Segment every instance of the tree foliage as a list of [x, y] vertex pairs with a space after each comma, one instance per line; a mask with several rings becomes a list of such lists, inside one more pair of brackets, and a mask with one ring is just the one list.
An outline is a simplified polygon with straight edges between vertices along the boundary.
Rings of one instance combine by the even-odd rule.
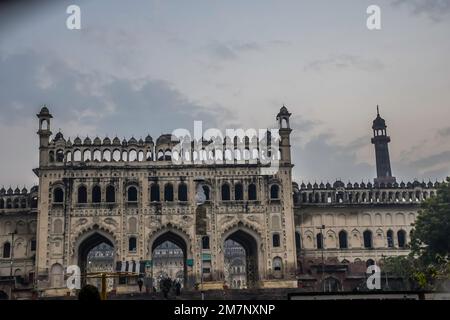
[[448, 177], [445, 182], [441, 183], [435, 196], [429, 198], [423, 202], [414, 226], [411, 236], [411, 254], [407, 256], [393, 257], [385, 259], [384, 264], [384, 270], [392, 275], [402, 278], [406, 289], [410, 290], [421, 289], [435, 289], [450, 279], [450, 177]]
[[422, 203], [422, 207], [416, 220], [414, 229], [411, 236], [411, 244], [412, 252], [429, 263], [439, 263], [448, 260], [450, 253], [450, 177], [448, 177], [445, 182], [441, 183], [438, 188], [436, 196], [429, 198]]

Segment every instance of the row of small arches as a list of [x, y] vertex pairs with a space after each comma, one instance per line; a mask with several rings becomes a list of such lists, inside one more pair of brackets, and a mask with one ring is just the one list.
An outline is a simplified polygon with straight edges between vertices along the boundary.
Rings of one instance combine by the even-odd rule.
[[266, 154], [258, 149], [227, 149], [224, 151], [219, 149], [213, 150], [189, 151], [183, 152], [173, 151], [170, 149], [160, 149], [153, 152], [149, 150], [135, 150], [137, 149], [125, 150], [116, 149], [112, 150], [107, 149], [103, 150], [97, 149], [92, 150], [88, 149], [83, 150], [77, 149], [65, 152], [63, 149], [49, 151], [49, 162], [64, 162], [68, 163], [73, 162], [133, 162], [156, 161], [169, 161], [174, 160], [182, 162], [201, 161], [243, 161], [247, 161], [260, 159], [269, 160], [281, 160], [281, 153], [280, 149], [276, 154], [272, 155], [269, 150]]
[[[110, 184], [106, 186], [105, 195], [103, 196], [102, 189], [100, 185], [94, 185], [91, 189], [91, 203], [116, 203], [116, 187]], [[53, 204], [61, 204], [65, 202], [65, 196], [63, 186], [55, 186], [53, 189]], [[165, 183], [163, 191], [163, 200], [167, 202], [175, 201], [174, 187], [172, 183]], [[161, 202], [161, 196], [160, 187], [158, 183], [152, 183], [150, 187], [150, 202]], [[188, 188], [186, 183], [178, 183], [177, 190], [178, 201], [183, 202], [188, 202]], [[80, 185], [77, 190], [77, 203], [82, 204], [88, 203], [88, 188], [84, 185]], [[134, 186], [129, 186], [126, 190], [126, 198], [127, 202], [138, 202], [138, 187]], [[221, 187], [221, 197], [222, 201], [227, 201], [232, 200], [231, 195], [231, 188], [229, 183], [223, 183]], [[235, 183], [233, 200], [239, 201], [244, 199], [244, 185], [241, 183]], [[258, 200], [256, 184], [250, 183], [247, 188], [247, 198], [250, 202]], [[270, 188], [270, 199], [274, 200], [278, 200], [280, 196], [280, 186], [274, 183]], [[207, 202], [210, 200], [210, 188], [206, 185], [202, 185]], [[103, 202], [103, 197], [106, 199]]]
[[29, 207], [33, 208], [37, 208], [37, 197], [32, 197], [29, 201], [27, 198], [23, 197], [16, 197], [12, 199], [13, 198], [9, 197], [5, 199], [4, 198], [0, 198], [0, 209], [24, 209]]
[[398, 203], [405, 202], [419, 202], [435, 195], [435, 191], [418, 191], [414, 192], [410, 191], [396, 192], [375, 192], [370, 191], [366, 192], [338, 192], [334, 193], [330, 192], [301, 192], [301, 203], [342, 203], [346, 202], [351, 203], [367, 203], [390, 202], [394, 202]]
[[[347, 231], [341, 230], [338, 234], [338, 245], [339, 249], [349, 249], [349, 237]], [[407, 234], [405, 230], [402, 229], [397, 231], [396, 235], [397, 243], [397, 247], [403, 249], [407, 247]], [[373, 234], [371, 230], [365, 230], [363, 233], [363, 248], [370, 249], [374, 248], [373, 239]], [[394, 248], [394, 240], [395, 238], [393, 229], [386, 232], [387, 246], [389, 248]], [[315, 239], [316, 249], [324, 249], [324, 238], [323, 233], [317, 233]], [[302, 248], [301, 240], [301, 236], [299, 232], [295, 232], [295, 237], [296, 247], [298, 251]]]

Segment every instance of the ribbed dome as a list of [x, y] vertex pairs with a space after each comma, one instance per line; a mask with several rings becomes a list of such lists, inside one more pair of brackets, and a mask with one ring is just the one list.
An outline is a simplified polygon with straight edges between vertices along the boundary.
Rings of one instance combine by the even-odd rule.
[[372, 129], [376, 130], [379, 129], [384, 129], [386, 128], [386, 124], [384, 119], [380, 117], [378, 106], [377, 107], [377, 117], [374, 119]]
[[133, 145], [137, 144], [137, 141], [133, 136], [128, 142], [129, 145]]
[[91, 139], [88, 137], [87, 136], [84, 140], [83, 144], [86, 145], [91, 145], [92, 143]]
[[48, 115], [49, 113], [49, 109], [44, 105], [41, 109], [40, 111], [40, 115]]
[[82, 142], [80, 138], [78, 137], [76, 137], [74, 141], [74, 145], [81, 145]]
[[120, 139], [117, 137], [116, 136], [113, 140], [113, 144], [116, 145], [120, 145], [121, 143], [120, 144]]
[[125, 146], [127, 145], [127, 140], [125, 139], [122, 140], [122, 145]]
[[13, 190], [10, 186], [7, 191], [8, 196], [9, 195], [13, 194]]
[[147, 135], [146, 139], [145, 137], [145, 142], [148, 143], [152, 143], [153, 141], [152, 137], [149, 135]]
[[15, 194], [20, 194], [20, 190], [17, 186], [16, 189], [14, 191]]
[[0, 190], [0, 194], [2, 195], [6, 193], [6, 191], [4, 187], [3, 186]]
[[98, 137], [97, 136], [94, 140], [94, 145], [101, 145], [101, 139]]
[[171, 134], [164, 134], [160, 136], [157, 140], [157, 144], [160, 145], [158, 144], [170, 143], [171, 141]]
[[57, 142], [55, 141], [60, 141], [60, 140], [64, 141], [64, 137], [62, 133], [60, 132], [58, 132], [55, 136], [54, 141]]
[[22, 194], [27, 194], [28, 191], [26, 187], [24, 187], [21, 191]]
[[345, 185], [342, 181], [338, 180], [334, 182], [333, 187], [336, 188], [341, 187], [345, 187]]
[[103, 144], [106, 145], [110, 145], [111, 144], [111, 140], [107, 137], [105, 137], [103, 141]]

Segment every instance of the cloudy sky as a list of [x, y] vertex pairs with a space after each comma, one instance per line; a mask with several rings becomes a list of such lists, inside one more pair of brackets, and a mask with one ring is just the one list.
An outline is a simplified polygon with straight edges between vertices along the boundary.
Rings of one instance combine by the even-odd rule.
[[[392, 139], [390, 146], [393, 174], [400, 179], [443, 179], [450, 171], [450, 0], [320, 0], [303, 1], [297, 0], [210, 0], [74, 1], [43, 1], [36, 7], [24, 1], [0, 7], [0, 185], [31, 185], [37, 181], [31, 170], [38, 164], [37, 112], [42, 104], [48, 105], [54, 117], [52, 125], [54, 133], [60, 129], [68, 137], [102, 136], [144, 137], [149, 133], [154, 137], [177, 128], [192, 128], [194, 120], [203, 120], [204, 127], [235, 128], [273, 128], [278, 109], [285, 104], [292, 113], [294, 172], [296, 181], [372, 180], [375, 175], [374, 150], [370, 143], [372, 122], [378, 103]], [[372, 4], [380, 5], [382, 30], [370, 32], [366, 26], [366, 8]], [[81, 9], [81, 30], [67, 30], [66, 25], [66, 9], [69, 4], [78, 4]]]

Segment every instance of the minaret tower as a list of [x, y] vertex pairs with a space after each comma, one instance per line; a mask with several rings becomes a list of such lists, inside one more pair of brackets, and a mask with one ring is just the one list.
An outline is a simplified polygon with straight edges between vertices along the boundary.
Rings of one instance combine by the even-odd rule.
[[289, 119], [291, 115], [284, 104], [280, 111], [277, 115], [276, 119], [278, 120], [279, 127], [280, 143], [279, 148], [281, 153], [281, 157], [280, 164], [291, 164], [291, 153], [290, 136], [292, 129], [290, 128]]
[[40, 112], [37, 116], [39, 120], [39, 130], [37, 133], [39, 136], [39, 167], [48, 165], [49, 158], [48, 149], [50, 137], [52, 133], [50, 130], [50, 120], [52, 116], [49, 112], [48, 108], [44, 105]]
[[376, 160], [377, 178], [374, 179], [375, 183], [382, 183], [386, 184], [389, 183], [395, 183], [396, 179], [392, 175], [389, 153], [388, 144], [391, 140], [386, 131], [387, 126], [384, 119], [380, 117], [379, 108], [377, 105], [377, 116], [373, 122], [373, 126], [372, 126], [374, 137], [370, 140], [375, 147]]

